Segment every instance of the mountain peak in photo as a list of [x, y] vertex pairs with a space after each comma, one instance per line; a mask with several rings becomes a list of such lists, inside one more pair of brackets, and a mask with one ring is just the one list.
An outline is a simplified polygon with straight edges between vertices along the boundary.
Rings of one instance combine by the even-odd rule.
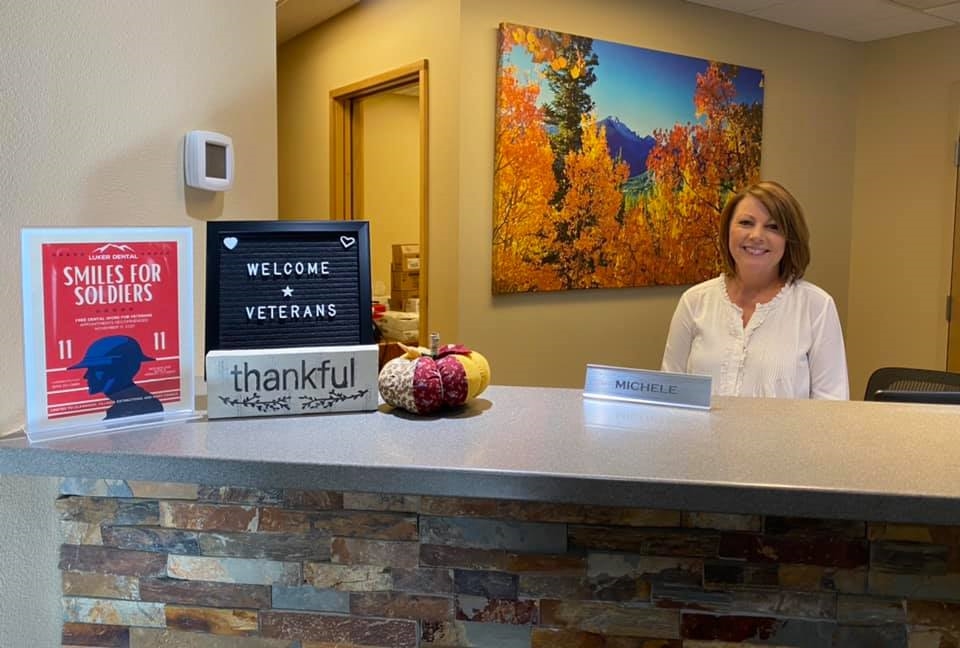
[[605, 127], [608, 150], [611, 158], [621, 157], [630, 167], [630, 176], [636, 176], [645, 172], [647, 158], [655, 143], [654, 138], [650, 135], [641, 137], [617, 117], [610, 115], [598, 123]]

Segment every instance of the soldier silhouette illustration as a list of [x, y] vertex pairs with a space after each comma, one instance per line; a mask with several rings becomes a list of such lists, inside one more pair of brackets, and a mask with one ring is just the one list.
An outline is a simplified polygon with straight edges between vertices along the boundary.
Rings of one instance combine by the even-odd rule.
[[80, 362], [69, 367], [69, 369], [87, 369], [84, 375], [90, 394], [103, 393], [115, 403], [106, 411], [105, 419], [109, 419], [161, 412], [163, 407], [159, 400], [149, 392], [135, 384], [133, 380], [143, 362], [156, 360], [145, 355], [137, 341], [132, 337], [121, 335], [102, 337], [91, 344]]

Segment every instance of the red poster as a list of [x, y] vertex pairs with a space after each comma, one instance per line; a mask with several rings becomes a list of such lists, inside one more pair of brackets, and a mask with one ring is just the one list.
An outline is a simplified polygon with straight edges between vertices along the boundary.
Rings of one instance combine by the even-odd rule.
[[24, 367], [26, 411], [25, 431], [31, 441], [87, 434], [159, 422], [182, 420], [195, 417], [193, 357], [193, 250], [191, 227], [125, 227], [121, 228], [24, 228], [21, 232], [22, 281], [24, 312]]
[[51, 419], [103, 412], [106, 419], [162, 412], [164, 403], [181, 401], [181, 368], [185, 359], [180, 357], [179, 324], [178, 242], [172, 241], [47, 242], [41, 245], [45, 366], [46, 416]]

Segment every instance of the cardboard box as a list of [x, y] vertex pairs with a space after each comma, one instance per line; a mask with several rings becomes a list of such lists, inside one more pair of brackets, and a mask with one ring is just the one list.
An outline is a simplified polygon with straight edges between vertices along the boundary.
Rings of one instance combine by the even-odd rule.
[[403, 263], [391, 263], [391, 271], [411, 271], [418, 272], [420, 269], [420, 256], [409, 256], [404, 259]]
[[406, 290], [408, 291], [397, 290], [391, 291], [390, 304], [391, 309], [397, 311], [403, 311], [405, 308], [405, 303], [408, 298], [419, 298], [419, 290]]
[[391, 290], [410, 291], [415, 291], [419, 289], [419, 271], [413, 271], [393, 270], [391, 278]]
[[391, 264], [391, 271], [402, 272], [420, 272], [420, 257], [408, 257], [406, 260], [406, 265], [396, 264]]
[[419, 256], [420, 251], [419, 248], [419, 243], [415, 244], [396, 244], [392, 245], [393, 259], [393, 263], [400, 264], [403, 258], [409, 256]]
[[385, 340], [398, 341], [407, 344], [415, 344], [419, 336], [419, 318], [417, 314], [393, 311], [387, 311], [381, 318], [376, 321], [376, 325], [380, 331]]
[[394, 244], [392, 247], [392, 267], [397, 270], [410, 271], [414, 270], [419, 271], [420, 267], [420, 251], [419, 244]]

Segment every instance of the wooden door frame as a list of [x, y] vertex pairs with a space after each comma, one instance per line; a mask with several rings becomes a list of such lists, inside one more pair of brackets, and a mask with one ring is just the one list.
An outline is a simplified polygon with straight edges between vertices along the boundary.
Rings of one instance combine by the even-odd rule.
[[960, 372], [960, 82], [956, 82], [951, 85], [950, 92], [951, 120], [954, 140], [953, 145], [953, 200], [954, 214], [950, 274], [948, 278], [946, 355], [944, 364], [947, 371]]
[[946, 369], [953, 372], [960, 372], [960, 127], [955, 142], [955, 164], [957, 164], [955, 177], [954, 216], [954, 227], [951, 266], [950, 289], [948, 300], [948, 314], [947, 356]]
[[419, 243], [420, 247], [419, 308], [419, 341], [422, 346], [427, 343], [429, 297], [427, 282], [429, 268], [428, 141], [428, 68], [426, 58], [410, 64], [330, 91], [330, 214], [332, 219], [351, 220], [358, 208], [362, 208], [362, 176], [359, 165], [360, 159], [358, 144], [362, 135], [362, 128], [354, 123], [354, 102], [359, 99], [403, 86], [417, 84], [419, 92]]

